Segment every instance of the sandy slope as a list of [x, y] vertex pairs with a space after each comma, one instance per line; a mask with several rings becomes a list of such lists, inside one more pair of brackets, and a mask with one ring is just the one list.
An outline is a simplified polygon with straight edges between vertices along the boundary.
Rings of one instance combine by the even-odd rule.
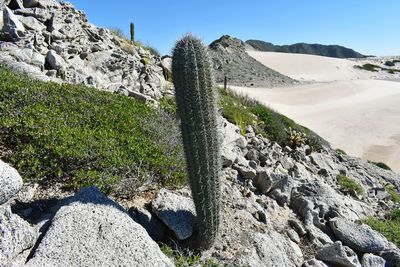
[[351, 60], [326, 57], [320, 56], [300, 54], [281, 53], [273, 52], [267, 52], [247, 51], [248, 54], [265, 65], [289, 77], [302, 81], [314, 81], [323, 82], [339, 80], [364, 79], [368, 79], [375, 74], [358, 70], [354, 68], [355, 62]]
[[380, 80], [375, 80], [368, 74], [355, 69], [349, 64], [350, 60], [337, 59], [306, 55], [260, 52], [249, 52], [250, 56], [256, 54], [256, 58], [261, 61], [269, 59], [268, 66], [294, 78], [303, 77], [306, 81], [314, 80], [320, 82], [303, 85], [273, 89], [234, 87], [233, 89], [257, 99], [289, 117], [313, 130], [329, 141], [333, 147], [343, 149], [349, 154], [371, 160], [384, 162], [400, 173], [400, 82]]

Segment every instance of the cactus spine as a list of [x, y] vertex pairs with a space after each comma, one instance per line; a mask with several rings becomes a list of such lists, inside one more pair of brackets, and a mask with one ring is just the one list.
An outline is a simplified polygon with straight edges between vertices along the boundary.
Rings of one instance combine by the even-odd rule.
[[185, 154], [192, 193], [196, 209], [199, 229], [195, 245], [201, 248], [209, 248], [213, 243], [218, 232], [219, 222], [220, 185], [219, 176], [219, 147], [217, 129], [217, 122], [216, 93], [213, 87], [211, 75], [211, 68], [206, 49], [200, 40], [190, 35], [187, 35], [177, 43], [173, 51], [173, 59], [172, 66], [178, 115], [181, 117], [181, 128]]
[[131, 22], [130, 25], [130, 39], [133, 45], [135, 38], [134, 40], [135, 34], [135, 27], [133, 22]]

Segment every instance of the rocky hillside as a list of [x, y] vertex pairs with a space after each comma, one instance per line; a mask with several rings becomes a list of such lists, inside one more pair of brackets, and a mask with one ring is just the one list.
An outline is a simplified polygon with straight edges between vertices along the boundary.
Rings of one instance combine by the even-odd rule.
[[[223, 141], [221, 181], [222, 185], [222, 211], [221, 230], [216, 243], [212, 248], [195, 257], [185, 249], [196, 229], [194, 206], [188, 189], [145, 191], [136, 195], [133, 199], [108, 199], [95, 187], [85, 188], [74, 194], [53, 189], [42, 191], [34, 184], [23, 184], [19, 173], [7, 164], [0, 161], [0, 227], [2, 235], [0, 242], [0, 261], [3, 266], [125, 266], [174, 266], [173, 261], [180, 266], [339, 266], [359, 267], [400, 266], [400, 249], [368, 226], [359, 222], [370, 216], [383, 218], [399, 205], [395, 197], [400, 186], [400, 176], [358, 159], [347, 156], [327, 148], [320, 152], [312, 152], [309, 147], [304, 145], [294, 149], [280, 146], [276, 143], [255, 134], [252, 127], [248, 127], [245, 136], [241, 135], [239, 128], [221, 118], [218, 126]], [[156, 244], [170, 244], [177, 252], [165, 245], [161, 246], [163, 252], [173, 258], [167, 258]]]
[[263, 41], [257, 40], [247, 40], [245, 45], [248, 45], [248, 49], [253, 49], [257, 51], [271, 52], [295, 53], [317, 55], [338, 58], [363, 58], [368, 57], [357, 52], [352, 49], [337, 45], [326, 45], [316, 44], [298, 43], [290, 45], [275, 45], [271, 43]]
[[157, 99], [161, 97], [165, 82], [160, 58], [152, 54], [142, 46], [134, 45], [106, 29], [97, 27], [88, 22], [86, 15], [81, 11], [76, 10], [70, 3], [60, 3], [54, 0], [6, 0], [1, 5], [4, 24], [0, 34], [0, 63], [5, 64], [15, 70], [45, 81], [55, 81], [86, 85], [113, 92], [119, 92], [139, 98], [148, 100]]
[[[236, 104], [220, 107], [224, 116], [218, 115], [218, 131], [222, 144], [221, 159], [221, 225], [217, 241], [211, 249], [200, 252], [188, 249], [197, 230], [196, 217], [189, 187], [180, 184], [165, 188], [151, 180], [162, 173], [169, 180], [183, 167], [178, 165], [180, 154], [169, 148], [181, 145], [175, 131], [163, 132], [161, 128], [177, 128], [178, 123], [173, 115], [168, 120], [157, 120], [157, 108], [132, 99], [83, 87], [76, 87], [18, 79], [0, 67], [0, 126], [0, 248], [0, 267], [23, 266], [238, 266], [263, 267], [267, 266], [320, 267], [333, 266], [356, 267], [400, 267], [400, 175], [321, 144], [316, 148], [302, 139], [312, 141], [309, 134], [301, 137], [290, 131], [276, 113], [272, 113], [260, 105], [246, 106], [246, 101], [228, 102]], [[132, 45], [108, 31], [89, 24], [84, 14], [66, 3], [60, 4], [52, 0], [8, 0], [3, 8], [4, 26], [1, 32], [0, 63], [46, 81], [81, 83], [113, 92], [117, 92], [156, 102], [161, 95], [164, 79], [160, 59], [141, 47]], [[244, 51], [245, 43], [224, 35], [210, 46], [217, 80], [227, 76], [230, 84], [253, 86], [277, 86], [294, 81], [251, 60]], [[102, 179], [110, 183], [117, 179], [115, 170], [121, 170], [126, 180], [151, 181], [141, 186], [136, 184], [131, 188], [134, 196], [106, 195], [92, 185]], [[151, 174], [120, 165], [125, 162], [153, 169]], [[78, 177], [75, 187], [84, 187], [78, 191], [68, 190], [66, 180]], [[12, 165], [4, 162], [20, 147], [24, 148]], [[166, 107], [174, 115], [174, 105], [161, 98], [159, 107]], [[63, 172], [63, 168], [71, 168], [71, 161], [76, 172]], [[285, 145], [276, 136], [288, 141], [291, 146]], [[268, 132], [262, 137], [260, 129]], [[41, 176], [51, 173], [47, 180]], [[29, 164], [31, 172], [24, 172]]]
[[215, 78], [217, 83], [223, 83], [226, 76], [227, 78], [228, 84], [231, 85], [251, 87], [275, 87], [296, 82], [294, 80], [275, 71], [263, 65], [245, 53], [245, 45], [241, 40], [225, 35], [213, 42], [209, 45], [210, 57], [211, 55], [213, 65]]

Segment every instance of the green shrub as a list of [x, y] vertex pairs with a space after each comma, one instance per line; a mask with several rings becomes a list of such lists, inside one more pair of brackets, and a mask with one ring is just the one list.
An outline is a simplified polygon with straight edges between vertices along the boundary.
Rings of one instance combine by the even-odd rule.
[[395, 187], [389, 183], [384, 185], [385, 190], [390, 194], [391, 198], [392, 201], [396, 203], [400, 203], [400, 196], [397, 191]]
[[388, 170], [392, 170], [388, 165], [382, 162], [376, 162], [368, 161], [371, 163], [383, 169]]
[[[80, 86], [39, 82], [15, 75], [2, 66], [0, 69], [0, 145], [12, 153], [6, 153], [3, 159], [15, 166], [25, 180], [31, 180], [50, 185], [59, 182], [73, 189], [89, 185], [97, 185], [106, 193], [115, 192], [115, 187], [130, 180], [130, 188], [135, 189], [143, 183], [142, 177], [157, 181], [162, 184], [173, 186], [187, 183], [181, 143], [174, 141], [179, 138], [178, 123], [162, 112], [131, 98]], [[162, 123], [169, 123], [168, 127], [161, 127]], [[176, 130], [173, 134], [165, 131], [171, 131], [175, 126]]]
[[159, 107], [168, 113], [172, 115], [176, 115], [176, 102], [174, 97], [172, 96], [163, 96], [159, 101], [160, 105], [161, 106]]
[[160, 248], [163, 253], [172, 260], [173, 260], [176, 267], [186, 267], [190, 266], [207, 267], [218, 267], [218, 265], [214, 260], [210, 259], [206, 260], [202, 260], [200, 255], [189, 251], [184, 251], [175, 250], [168, 246], [164, 244], [160, 246]]
[[347, 154], [344, 150], [340, 149], [335, 149], [335, 151], [339, 154], [343, 155], [347, 155]]
[[361, 66], [357, 65], [355, 67], [359, 69], [375, 72], [379, 71], [382, 68], [377, 65], [372, 64], [368, 63]]
[[339, 174], [341, 175], [337, 175], [337, 180], [341, 190], [354, 190], [356, 191], [358, 195], [362, 195], [364, 192], [364, 190], [362, 186], [352, 179], [348, 178], [347, 176], [343, 175]]
[[289, 128], [297, 132], [306, 134], [306, 142], [314, 151], [318, 151], [322, 149], [323, 139], [305, 127], [299, 125], [285, 116], [278, 113], [256, 101], [244, 96], [241, 96], [231, 91], [220, 88], [220, 105], [222, 109], [222, 115], [229, 121], [239, 126], [243, 134], [247, 125], [251, 125], [255, 128], [257, 133], [261, 134], [269, 139], [278, 143], [283, 146], [288, 145], [292, 145], [292, 141], [288, 132]]
[[388, 240], [392, 242], [398, 246], [400, 246], [400, 209], [397, 209], [393, 211], [388, 219], [381, 219], [370, 217], [364, 220], [362, 220], [362, 222], [368, 225], [373, 229], [379, 232], [385, 236]]

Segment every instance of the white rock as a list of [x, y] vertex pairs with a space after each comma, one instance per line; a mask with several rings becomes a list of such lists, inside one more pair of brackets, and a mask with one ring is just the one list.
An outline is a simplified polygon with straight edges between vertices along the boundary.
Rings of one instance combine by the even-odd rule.
[[54, 217], [50, 226], [36, 250], [31, 260], [27, 263], [27, 267], [48, 266], [130, 266], [134, 267], [151, 266], [174, 266], [172, 262], [163, 254], [158, 246], [148, 235], [145, 229], [129, 217], [122, 207], [106, 197], [96, 188], [90, 187], [81, 190], [66, 202], [67, 205], [61, 207]]
[[46, 60], [50, 65], [53, 69], [58, 70], [62, 68], [64, 66], [65, 62], [62, 57], [57, 54], [54, 50], [49, 50], [46, 56]]
[[9, 165], [0, 160], [0, 205], [6, 202], [11, 198], [17, 194], [20, 190], [22, 186], [23, 182], [21, 177], [17, 171]]
[[22, 253], [23, 251], [28, 249], [34, 245], [36, 237], [35, 231], [33, 229], [28, 223], [18, 216], [12, 213], [10, 207], [6, 206], [0, 206], [0, 266], [18, 266], [14, 265], [17, 260], [18, 255]]
[[382, 258], [378, 256], [371, 254], [367, 253], [363, 255], [361, 262], [363, 267], [385, 267], [385, 265], [386, 261]]
[[28, 29], [36, 31], [41, 32], [46, 29], [46, 26], [33, 17], [29, 17], [21, 16], [16, 15], [16, 16], [20, 22], [24, 25], [26, 29]]
[[328, 245], [323, 248], [319, 251], [318, 251], [316, 255], [316, 259], [332, 264], [336, 266], [351, 267], [362, 267], [359, 261], [356, 253], [346, 246], [342, 246], [341, 241], [336, 242]]
[[193, 227], [195, 219], [195, 207], [192, 199], [175, 193], [165, 189], [161, 189], [156, 198], [152, 203], [152, 210], [161, 221], [163, 221], [166, 226], [175, 233], [176, 237], [180, 240], [188, 239], [193, 233]]

